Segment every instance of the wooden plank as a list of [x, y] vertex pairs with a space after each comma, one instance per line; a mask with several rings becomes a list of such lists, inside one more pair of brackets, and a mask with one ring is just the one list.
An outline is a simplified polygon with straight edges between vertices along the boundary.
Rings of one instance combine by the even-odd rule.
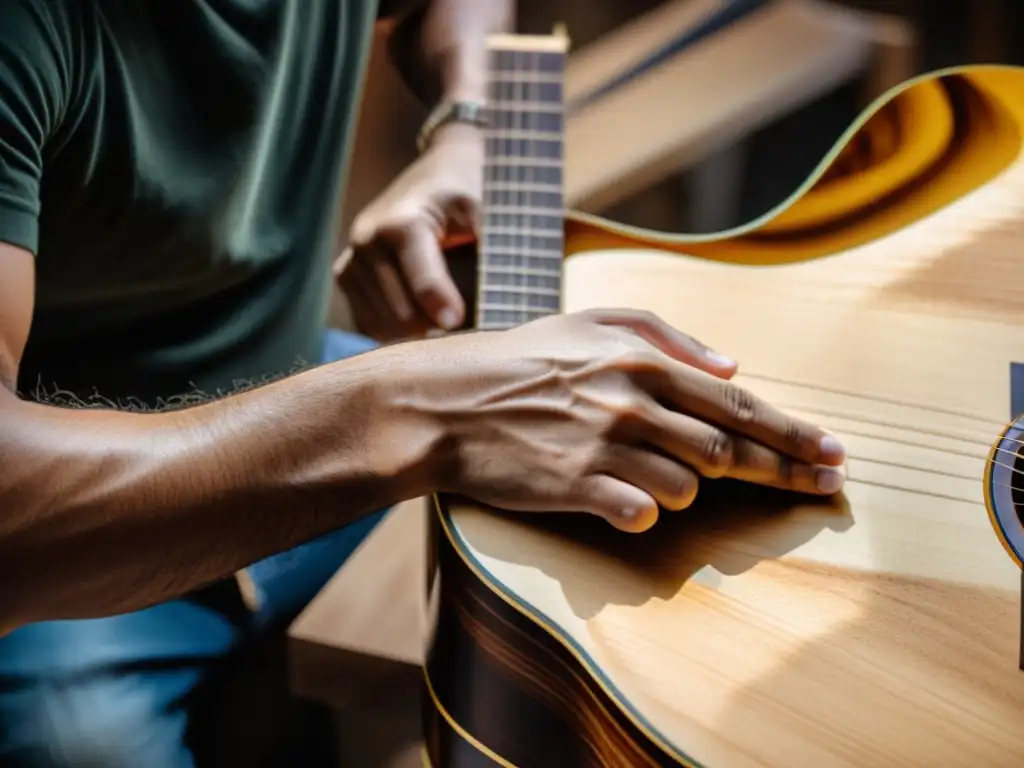
[[655, 51], [671, 42], [709, 16], [724, 7], [725, 0], [676, 0], [665, 4], [602, 36], [597, 40], [572, 52], [566, 66], [565, 77], [565, 97], [568, 104], [598, 89], [622, 73], [638, 66]]
[[566, 128], [566, 197], [568, 205], [590, 211], [601, 210], [689, 166], [715, 150], [737, 140], [865, 70], [871, 56], [873, 26], [868, 17], [807, 0], [778, 0], [685, 50], [661, 66], [568, 117]]

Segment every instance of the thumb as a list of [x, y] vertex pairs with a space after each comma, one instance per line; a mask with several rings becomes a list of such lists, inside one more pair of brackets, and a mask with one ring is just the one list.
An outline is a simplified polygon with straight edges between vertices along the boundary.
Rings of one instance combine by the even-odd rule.
[[458, 327], [465, 318], [465, 306], [460, 293], [450, 274], [440, 243], [428, 227], [421, 225], [412, 225], [403, 235], [396, 253], [405, 278], [416, 301], [425, 313], [438, 327], [448, 330]]
[[681, 362], [723, 379], [731, 379], [738, 370], [737, 362], [711, 349], [694, 338], [678, 330], [653, 313], [637, 310], [609, 309], [590, 312], [591, 317], [599, 324], [619, 326], [629, 330], [666, 354]]
[[639, 533], [648, 530], [656, 523], [659, 513], [657, 502], [646, 492], [619, 479], [606, 475], [596, 475], [588, 478], [581, 490], [581, 511], [602, 517], [617, 529], [632, 533]]

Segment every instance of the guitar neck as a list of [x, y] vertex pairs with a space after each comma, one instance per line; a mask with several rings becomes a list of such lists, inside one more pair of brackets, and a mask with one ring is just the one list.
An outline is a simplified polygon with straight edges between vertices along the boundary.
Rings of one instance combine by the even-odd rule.
[[479, 244], [478, 285], [476, 315], [478, 329], [494, 330], [511, 327], [561, 311], [564, 222], [563, 180], [564, 98], [564, 69], [568, 40], [562, 35], [543, 36], [501, 35], [490, 39], [489, 94], [481, 237]]

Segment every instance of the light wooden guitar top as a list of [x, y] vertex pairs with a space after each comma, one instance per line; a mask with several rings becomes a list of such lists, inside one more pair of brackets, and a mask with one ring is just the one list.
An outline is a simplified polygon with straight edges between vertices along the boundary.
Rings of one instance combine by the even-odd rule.
[[[529, 612], [577, 650], [582, 662], [656, 741], [693, 764], [712, 767], [1024, 766], [1024, 672], [1019, 671], [1021, 571], [994, 532], [986, 511], [982, 480], [992, 444], [1010, 420], [1010, 364], [1024, 361], [1024, 161], [1021, 156], [1024, 73], [992, 68], [966, 74], [993, 99], [989, 116], [976, 111], [970, 137], [956, 136], [959, 118], [914, 113], [910, 95], [902, 102], [902, 129], [915, 128], [922, 140], [888, 152], [889, 173], [920, 173], [939, 146], [959, 141], [964, 155], [922, 189], [856, 223], [828, 228], [828, 199], [846, 196], [862, 208], [883, 197], [878, 188], [837, 190], [864, 177], [819, 178], [773, 217], [716, 238], [666, 239], [589, 219], [567, 233], [572, 256], [566, 263], [566, 311], [611, 305], [648, 308], [740, 363], [739, 381], [778, 406], [835, 432], [847, 446], [849, 480], [842, 498], [830, 502], [734, 496], [680, 513], [666, 513], [651, 532], [631, 537], [593, 520], [548, 523], [466, 507], [451, 512], [454, 534], [494, 587], [522, 601]], [[919, 217], [934, 193], [937, 209]]]

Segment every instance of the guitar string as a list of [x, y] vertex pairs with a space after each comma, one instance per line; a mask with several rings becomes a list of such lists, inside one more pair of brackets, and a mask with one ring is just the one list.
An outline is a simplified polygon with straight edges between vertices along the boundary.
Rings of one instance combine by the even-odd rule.
[[[998, 442], [1009, 442], [1024, 448], [1024, 440], [1007, 436], [1009, 429], [1003, 426], [1004, 433], [1002, 437], [993, 439], [984, 456], [969, 452], [923, 444], [909, 440], [897, 440], [862, 431], [839, 428], [838, 432], [907, 446], [982, 461], [1009, 470], [1014, 477], [1024, 477], [1024, 469], [1018, 469], [1014, 464], [998, 461], [998, 455], [1005, 453], [1017, 458], [1022, 453], [994, 444]], [[907, 407], [964, 418], [972, 418], [992, 424], [998, 423], [979, 414], [967, 414], [949, 409], [938, 408], [834, 388], [792, 382], [779, 378], [756, 374], [744, 373], [747, 378], [832, 394], [854, 397], [865, 401]], [[889, 462], [852, 453], [847, 458], [856, 461], [915, 471], [928, 472], [956, 479], [982, 481], [981, 477], [959, 473], [937, 472], [922, 466]], [[792, 406], [776, 403], [777, 407], [787, 410], [796, 410], [832, 416], [856, 422], [857, 417], [840, 412], [809, 408], [805, 406]], [[904, 423], [886, 425], [905, 431], [945, 438], [950, 437], [949, 432], [922, 429]], [[848, 472], [847, 479], [864, 484], [895, 490], [907, 490], [895, 485], [862, 479]], [[967, 501], [963, 498], [931, 491], [924, 491], [930, 495], [957, 501]], [[1024, 491], [1024, 485], [994, 483], [999, 487]], [[1016, 424], [1022, 423], [1023, 417], [1012, 422]], [[993, 446], [997, 457], [990, 456]]]
[[[539, 127], [539, 115], [531, 115], [525, 107], [531, 103], [531, 86], [537, 91], [535, 100], [540, 103], [541, 56], [535, 52], [517, 52], [528, 57], [526, 64], [514, 60], [512, 74], [522, 71], [532, 76], [513, 79], [511, 103], [507, 106], [512, 127], [522, 122], [525, 136], [524, 146], [526, 158], [536, 157], [536, 144]], [[515, 164], [508, 169], [515, 168], [516, 180], [509, 179], [509, 196], [521, 210], [515, 213], [514, 237], [517, 269], [522, 273], [526, 267], [521, 254], [525, 246], [526, 224], [522, 210], [525, 206], [524, 193], [536, 180], [536, 171], [532, 166]], [[915, 403], [889, 398], [885, 398], [834, 388], [803, 385], [764, 375], [744, 374], [750, 378], [787, 385], [800, 387], [892, 405], [914, 408], [957, 417], [989, 422], [988, 418], [981, 414], [960, 412], [949, 409], [922, 406]], [[522, 324], [528, 317], [529, 297], [525, 282], [519, 291], [515, 308], [518, 321]], [[982, 457], [963, 452], [917, 444], [910, 441], [888, 441], [973, 459]], [[986, 455], [986, 461], [1009, 470], [1012, 475], [1024, 477], [1024, 471], [1011, 464], [1000, 462], [997, 457]], [[855, 460], [876, 463], [913, 470], [922, 470], [922, 467], [882, 462], [865, 457], [849, 456]], [[498, 135], [504, 148], [506, 138], [511, 145], [512, 136], [505, 132], [505, 120], [499, 120]], [[1019, 452], [996, 445], [995, 452], [1019, 456]], [[953, 473], [942, 473], [948, 477], [971, 480], [979, 478]], [[841, 431], [869, 438], [882, 439], [874, 435], [846, 430]], [[1005, 437], [1003, 439], [1024, 446], [1023, 440]], [[1005, 486], [1015, 490], [1024, 490], [1024, 486], [1018, 488], [1012, 483]], [[948, 433], [934, 432], [933, 436], [948, 437]], [[906, 431], [929, 432], [904, 426]], [[813, 409], [801, 408], [812, 413]]]
[[989, 424], [997, 425], [1000, 429], [1005, 425], [983, 414], [955, 410], [921, 404], [894, 398], [887, 398], [875, 395], [868, 395], [852, 390], [847, 390], [842, 388], [793, 382], [785, 379], [757, 373], [749, 373], [741, 371], [739, 375], [761, 381], [799, 388], [810, 389], [842, 396], [868, 400], [883, 404], [929, 411], [933, 413], [980, 421]]
[[[1013, 450], [999, 446], [995, 446], [995, 452], [997, 455], [1001, 452], [1009, 454], [1014, 457], [1014, 462], [1009, 464], [998, 461], [996, 457], [991, 457], [987, 460], [995, 466], [1008, 469], [1014, 478], [1024, 478], [1024, 468], [1019, 468], [1017, 465], [1018, 460], [1024, 460], [1024, 452], [1020, 449], [1024, 448], [1024, 440], [1005, 436], [1000, 441], [1007, 441], [1015, 444], [1018, 446], [1017, 450]], [[1010, 489], [1012, 491], [1024, 491], [1024, 483], [1016, 486], [1012, 480], [1010, 483], [994, 483], [996, 486]]]
[[[530, 76], [525, 77], [522, 91], [523, 103], [520, 107], [520, 116], [526, 137], [524, 144], [524, 151], [527, 156], [533, 158], [537, 156], [537, 149], [532, 131], [534, 122], [527, 105], [531, 103], [531, 95], [536, 95], [536, 101], [540, 101], [539, 72], [540, 53], [527, 51], [523, 68]], [[529, 193], [525, 191], [530, 188], [530, 180], [536, 176], [531, 170], [535, 167], [531, 164], [523, 168], [521, 186], [517, 193], [517, 202], [523, 211], [529, 207]], [[530, 214], [520, 214], [518, 230], [521, 238], [518, 250], [522, 254], [523, 265], [519, 273], [525, 274], [526, 257], [525, 250], [528, 241], [523, 234], [523, 225]], [[520, 322], [524, 322], [529, 318], [527, 290], [523, 289], [517, 295]], [[539, 111], [535, 107], [533, 112]], [[531, 94], [532, 89], [536, 94]]]
[[[510, 107], [512, 122], [520, 130], [523, 137], [521, 144], [525, 158], [535, 158], [537, 153], [531, 131], [532, 124], [528, 107], [531, 102], [531, 87], [539, 89], [532, 62], [538, 54], [528, 51], [520, 51], [514, 58], [513, 74], [524, 73], [522, 79], [516, 78], [516, 85], [513, 89], [516, 97]], [[527, 210], [527, 192], [532, 164], [526, 163], [517, 166], [516, 179], [513, 198], [517, 209], [514, 222], [515, 233], [516, 263], [520, 273], [525, 275], [527, 237], [524, 231], [529, 221]], [[517, 325], [528, 321], [527, 298], [524, 290], [519, 290], [515, 295], [514, 307]]]
[[[506, 134], [506, 127], [501, 112], [504, 107], [495, 108], [496, 132], [496, 137], [491, 149], [489, 160], [495, 171], [495, 175], [505, 180], [493, 191], [493, 200], [497, 201], [499, 205], [507, 204], [512, 186], [511, 181], [511, 165], [498, 162], [498, 158], [505, 152], [506, 146], [512, 140]], [[504, 89], [501, 76], [501, 65], [502, 55], [499, 51], [494, 53], [494, 66], [497, 73], [495, 89], [495, 102], [500, 101], [504, 96]], [[481, 304], [486, 306], [486, 290], [481, 293]], [[491, 282], [494, 276], [490, 276], [485, 279], [485, 289]]]
[[[503, 119], [503, 129], [509, 125], [509, 141], [501, 143], [503, 150], [507, 149], [506, 158], [519, 157], [518, 153], [512, 150], [518, 149], [515, 138], [523, 110], [519, 104], [526, 101], [521, 92], [527, 88], [525, 78], [520, 79], [515, 76], [522, 64], [521, 57], [527, 55], [522, 51], [516, 51], [508, 55], [510, 70], [502, 70], [503, 78], [510, 82], [508, 102], [503, 105], [507, 122]], [[521, 274], [526, 260], [522, 253], [522, 235], [523, 219], [521, 209], [521, 178], [525, 172], [525, 168], [517, 163], [511, 173], [507, 190], [499, 196], [507, 206], [509, 225], [513, 233], [511, 239], [515, 265]], [[521, 310], [517, 305], [518, 301], [510, 303], [509, 308], [516, 322], [522, 322]]]
[[[515, 78], [512, 90], [514, 97], [509, 107], [511, 121], [516, 128], [521, 122], [526, 138], [524, 149], [527, 157], [536, 157], [535, 130], [540, 127], [536, 124], [537, 116], [529, 114], [525, 107], [534, 101], [541, 102], [539, 91], [540, 57], [536, 52], [526, 53], [520, 52], [520, 55], [533, 56], [525, 64], [517, 69], [532, 75], [524, 78]], [[524, 182], [524, 184], [510, 184], [514, 193], [515, 206], [524, 207], [523, 188], [529, 188], [530, 182], [537, 181], [530, 174], [535, 172], [532, 167], [518, 166], [515, 182]], [[516, 265], [522, 270], [524, 266], [520, 254], [525, 244], [521, 239], [525, 234], [525, 225], [522, 214], [516, 212]], [[521, 291], [518, 298], [517, 315], [520, 322], [525, 321], [528, 315], [528, 297], [526, 291]], [[538, 90], [537, 99], [531, 99], [531, 86]], [[771, 377], [759, 376], [758, 378], [771, 381]], [[913, 404], [888, 401], [894, 404], [907, 405]], [[857, 394], [834, 391], [838, 394]], [[502, 120], [501, 125], [503, 129], [506, 121]]]
[[[534, 51], [499, 51], [505, 54], [512, 68], [492, 67], [498, 77], [492, 78], [492, 84], [507, 86], [508, 100], [500, 90], [493, 94], [494, 101], [500, 102], [500, 107], [492, 103], [495, 141], [489, 159], [495, 167], [490, 180], [498, 182], [495, 187], [485, 183], [485, 203], [500, 205], [508, 210], [500, 214], [507, 217], [512, 258], [517, 272], [524, 273], [528, 241], [533, 235], [530, 221], [528, 191], [539, 170], [537, 163], [528, 162], [538, 157], [535, 144], [539, 139], [539, 112], [528, 108], [532, 104], [542, 104], [540, 87], [542, 78], [540, 54]], [[513, 326], [525, 322], [530, 318], [529, 287], [527, 278], [521, 285], [511, 285], [503, 278], [494, 282], [481, 273], [484, 286], [493, 286], [515, 295], [515, 299], [505, 305], [515, 319]], [[509, 162], [496, 164], [493, 158], [504, 154]], [[511, 153], [512, 147], [524, 150], [521, 156]], [[537, 93], [531, 101], [531, 86]]]
[[[743, 374], [747, 377], [819, 392], [851, 396], [869, 402], [909, 407], [920, 410], [964, 417], [961, 413], [869, 395], [849, 393], [842, 390], [808, 384], [801, 384], [754, 374]], [[988, 449], [984, 456], [971, 452], [961, 451], [924, 444], [910, 440], [884, 437], [874, 434], [844, 428], [837, 431], [942, 453], [976, 459], [988, 458]], [[866, 424], [873, 424], [852, 413], [773, 401], [773, 405], [783, 410], [814, 413], [850, 421], [862, 421]], [[951, 431], [925, 429], [904, 423], [890, 423], [883, 425], [901, 431], [943, 438], [951, 438]], [[991, 440], [953, 435], [957, 439], [967, 442], [983, 442], [991, 446], [998, 438], [998, 431], [993, 429]], [[979, 416], [977, 420], [983, 420], [995, 426], [998, 422]], [[1006, 424], [1000, 424], [997, 430], [1008, 431]], [[1024, 441], [1007, 438], [1023, 445]], [[1014, 423], [1020, 423], [1022, 419], [1017, 419]]]
[[[515, 210], [518, 164], [510, 162], [513, 157], [516, 111], [519, 84], [514, 76], [517, 60], [517, 51], [498, 49], [492, 52], [491, 67], [493, 76], [491, 80], [491, 136], [486, 148], [485, 167], [490, 169], [493, 185], [485, 184], [485, 198], [484, 219], [493, 226], [502, 227], [492, 216], [507, 216], [512, 229], [510, 253], [517, 271], [522, 272], [520, 249], [515, 233], [518, 216]], [[485, 316], [488, 312], [500, 313], [500, 307], [491, 307], [487, 297], [488, 291], [501, 288], [504, 284], [498, 278], [498, 272], [484, 267], [480, 273], [479, 312], [478, 324], [487, 320]], [[490, 214], [488, 208], [496, 205], [508, 213]], [[485, 322], [487, 327], [502, 323], [495, 320]], [[514, 314], [517, 310], [513, 305], [510, 309]], [[512, 63], [511, 70], [504, 66]]]
[[[495, 106], [496, 137], [488, 159], [494, 169], [494, 175], [500, 181], [490, 192], [490, 202], [506, 210], [511, 210], [513, 198], [515, 166], [507, 161], [511, 156], [511, 137], [505, 120], [511, 120], [509, 104], [504, 103], [507, 95], [510, 102], [515, 99], [515, 85], [506, 83], [502, 76], [503, 71], [502, 57], [504, 52], [495, 52], [496, 80], [495, 101], [501, 103]], [[481, 295], [481, 302], [484, 307], [488, 305], [486, 289], [501, 284], [496, 270], [492, 270], [484, 279], [484, 290]], [[502, 227], [502, 214], [491, 214], [496, 228]], [[518, 265], [518, 249], [512, 248], [512, 257]]]

